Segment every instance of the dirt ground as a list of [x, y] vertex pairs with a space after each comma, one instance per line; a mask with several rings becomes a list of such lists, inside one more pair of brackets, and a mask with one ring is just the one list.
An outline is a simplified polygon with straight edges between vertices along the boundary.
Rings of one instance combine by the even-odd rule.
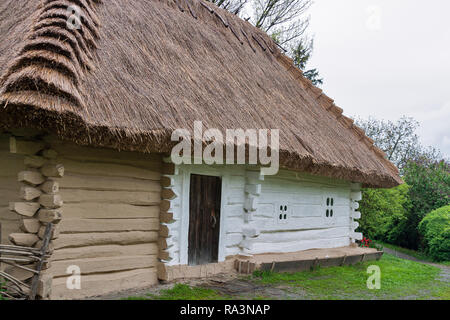
[[404, 259], [419, 262], [425, 264], [431, 265], [437, 267], [441, 269], [440, 277], [439, 280], [446, 282], [450, 282], [450, 267], [443, 265], [430, 262], [421, 260], [409, 255], [388, 248], [384, 248], [383, 251], [386, 253], [393, 255], [402, 259]]
[[279, 287], [259, 285], [251, 282], [237, 275], [222, 274], [204, 279], [198, 279], [180, 280], [176, 282], [168, 283], [161, 283], [160, 285], [146, 288], [139, 289], [127, 290], [107, 295], [88, 298], [91, 300], [118, 300], [130, 297], [146, 296], [148, 294], [158, 295], [162, 290], [171, 289], [176, 283], [182, 283], [198, 287], [215, 290], [222, 295], [237, 296], [244, 298], [242, 299], [261, 296], [284, 300], [289, 299], [301, 299], [301, 294], [297, 293], [288, 293], [288, 287], [280, 286]]

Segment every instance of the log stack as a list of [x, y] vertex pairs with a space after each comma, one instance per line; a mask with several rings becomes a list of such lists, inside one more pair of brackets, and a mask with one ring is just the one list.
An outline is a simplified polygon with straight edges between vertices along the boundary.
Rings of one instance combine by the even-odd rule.
[[[27, 140], [11, 137], [10, 140], [10, 152], [12, 153], [24, 155], [25, 170], [18, 173], [18, 180], [21, 185], [19, 192], [22, 201], [9, 203], [10, 210], [16, 213], [21, 219], [21, 233], [13, 233], [9, 235], [9, 240], [13, 245], [18, 246], [41, 248], [43, 245], [43, 240], [46, 228], [49, 223], [57, 224], [61, 221], [62, 215], [61, 209], [63, 202], [59, 190], [59, 185], [58, 180], [64, 176], [64, 166], [56, 162], [57, 156], [56, 151], [48, 148], [44, 142], [35, 140]], [[38, 294], [39, 298], [44, 299], [48, 298], [51, 292], [51, 276], [46, 275], [45, 279], [41, 279], [39, 285]], [[22, 272], [21, 280], [25, 282], [30, 282], [32, 277], [32, 273]], [[58, 226], [52, 231], [51, 240], [57, 239], [59, 235]], [[10, 274], [18, 272], [15, 268], [9, 267], [5, 271]], [[53, 244], [49, 243], [47, 253], [51, 253]], [[50, 268], [48, 263], [42, 266], [43, 270]], [[30, 265], [30, 269], [34, 266]]]
[[179, 191], [174, 188], [175, 183], [173, 179], [177, 179], [177, 169], [175, 165], [169, 162], [171, 160], [166, 157], [167, 162], [163, 163], [162, 172], [161, 185], [162, 189], [161, 193], [160, 218], [160, 225], [158, 245], [159, 249], [158, 257], [159, 261], [158, 268], [158, 278], [165, 281], [172, 280], [165, 267], [166, 264], [171, 264], [176, 256], [178, 255], [179, 247], [176, 243], [176, 240], [179, 227], [179, 210], [180, 204]]

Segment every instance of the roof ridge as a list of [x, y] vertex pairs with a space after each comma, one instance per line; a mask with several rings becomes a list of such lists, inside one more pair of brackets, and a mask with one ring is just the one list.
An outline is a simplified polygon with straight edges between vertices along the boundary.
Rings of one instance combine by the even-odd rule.
[[[39, 99], [30, 100], [20, 93], [22, 92], [37, 91], [41, 94], [63, 100], [74, 108], [84, 107], [82, 96], [81, 81], [86, 72], [93, 69], [94, 52], [97, 47], [96, 43], [99, 38], [99, 20], [95, 12], [97, 4], [101, 3], [101, 0], [41, 0], [36, 9], [37, 17], [33, 22], [21, 50], [6, 70], [0, 81], [0, 93], [3, 99], [8, 103], [8, 97], [15, 97], [15, 103], [26, 103], [45, 108]], [[77, 11], [71, 9], [72, 5]]]

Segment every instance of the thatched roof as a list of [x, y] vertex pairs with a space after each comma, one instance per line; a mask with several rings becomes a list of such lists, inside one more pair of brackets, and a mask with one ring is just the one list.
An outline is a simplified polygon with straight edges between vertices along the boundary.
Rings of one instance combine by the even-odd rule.
[[[173, 130], [179, 128], [192, 129], [195, 120], [202, 120], [206, 127], [222, 129], [245, 128], [280, 128], [281, 165], [286, 168], [363, 183], [368, 186], [391, 187], [401, 183], [396, 167], [384, 158], [384, 153], [374, 146], [372, 142], [322, 91], [311, 84], [265, 33], [237, 17], [202, 0], [20, 0], [3, 0], [0, 5], [0, 124], [4, 129], [28, 126], [56, 133], [62, 138], [84, 144], [147, 152], [167, 152], [171, 150], [170, 136]], [[82, 29], [70, 29], [67, 25], [67, 5], [77, 4], [82, 10]]]

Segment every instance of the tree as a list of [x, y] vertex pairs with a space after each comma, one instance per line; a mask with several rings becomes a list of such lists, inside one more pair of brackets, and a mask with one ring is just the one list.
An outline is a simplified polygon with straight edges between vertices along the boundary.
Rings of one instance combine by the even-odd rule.
[[249, 1], [247, 0], [208, 0], [208, 1], [217, 5], [217, 6], [229, 11], [234, 14], [239, 14], [247, 3]]
[[292, 51], [291, 55], [295, 66], [302, 70], [306, 70], [304, 72], [304, 76], [310, 80], [311, 80], [314, 85], [318, 86], [323, 84], [323, 80], [324, 79], [320, 78], [318, 70], [316, 68], [307, 70], [306, 69], [306, 65], [312, 54], [313, 48], [313, 40], [309, 40], [304, 38], [299, 40], [296, 46]]
[[285, 48], [286, 53], [294, 60], [294, 64], [304, 72], [304, 76], [312, 81], [314, 85], [319, 85], [324, 82], [320, 77], [317, 69], [307, 69], [306, 66], [312, 54], [313, 48], [313, 40], [306, 35], [306, 31], [309, 26], [310, 18], [305, 15], [312, 3], [312, 0], [208, 0], [227, 10], [236, 14], [242, 13], [244, 6], [248, 3], [252, 5], [253, 10], [252, 15], [247, 19], [258, 28], [266, 32], [280, 47]]
[[419, 224], [419, 230], [423, 238], [424, 251], [436, 261], [450, 261], [450, 206], [446, 206], [430, 212]]
[[406, 183], [395, 188], [389, 189], [363, 189], [363, 195], [360, 204], [361, 219], [359, 221], [360, 225], [359, 230], [367, 237], [374, 239], [392, 243], [396, 242], [398, 232], [398, 226], [407, 220], [407, 215], [411, 206], [411, 202], [409, 198], [409, 187]]
[[[408, 192], [409, 201], [404, 203], [405, 214], [397, 215], [396, 219], [390, 220], [387, 231], [382, 229], [387, 224], [381, 223], [386, 216], [386, 212], [391, 212], [398, 202], [386, 192], [367, 189], [363, 191], [363, 198], [370, 200], [361, 203], [361, 212], [369, 212], [368, 216], [361, 221], [362, 229], [371, 232], [378, 230], [385, 234], [384, 240], [394, 244], [413, 249], [419, 248], [421, 242], [418, 227], [421, 220], [431, 211], [448, 204], [450, 191], [450, 167], [448, 161], [442, 159], [439, 151], [431, 147], [425, 147], [420, 143], [417, 131], [419, 124], [414, 118], [402, 117], [396, 122], [380, 120], [373, 118], [366, 120], [357, 119], [356, 124], [365, 130], [366, 134], [375, 141], [376, 145], [386, 152], [388, 160], [392, 161], [398, 167], [403, 178], [409, 187]], [[385, 197], [393, 208], [379, 206], [381, 197]], [[373, 215], [374, 207], [378, 209], [378, 213]], [[373, 228], [377, 223], [381, 228]]]
[[419, 137], [416, 132], [419, 127], [419, 123], [411, 117], [404, 116], [395, 122], [382, 120], [370, 117], [366, 120], [359, 118], [354, 122], [365, 131], [366, 135], [375, 141], [375, 145], [384, 151], [387, 155], [387, 159], [394, 163], [402, 174], [404, 169], [409, 161], [424, 158], [434, 161], [439, 160], [441, 156], [440, 152], [436, 149], [431, 147], [424, 147], [419, 141]]
[[449, 205], [450, 185], [450, 164], [444, 160], [440, 161], [432, 161], [426, 158], [421, 158], [414, 161], [410, 161], [405, 168], [404, 180], [410, 185], [409, 193], [409, 197], [411, 201], [411, 208], [408, 213], [407, 218], [401, 228], [403, 230], [398, 237], [399, 246], [400, 245], [414, 249], [418, 248], [421, 242], [420, 235], [418, 229], [419, 224], [427, 214], [434, 210], [444, 206]]
[[255, 26], [261, 29], [270, 35], [276, 35], [277, 43], [282, 46], [294, 42], [302, 37], [309, 25], [310, 20], [309, 17], [302, 17], [310, 7], [313, 1], [309, 0], [253, 0], [254, 14], [252, 21]]

